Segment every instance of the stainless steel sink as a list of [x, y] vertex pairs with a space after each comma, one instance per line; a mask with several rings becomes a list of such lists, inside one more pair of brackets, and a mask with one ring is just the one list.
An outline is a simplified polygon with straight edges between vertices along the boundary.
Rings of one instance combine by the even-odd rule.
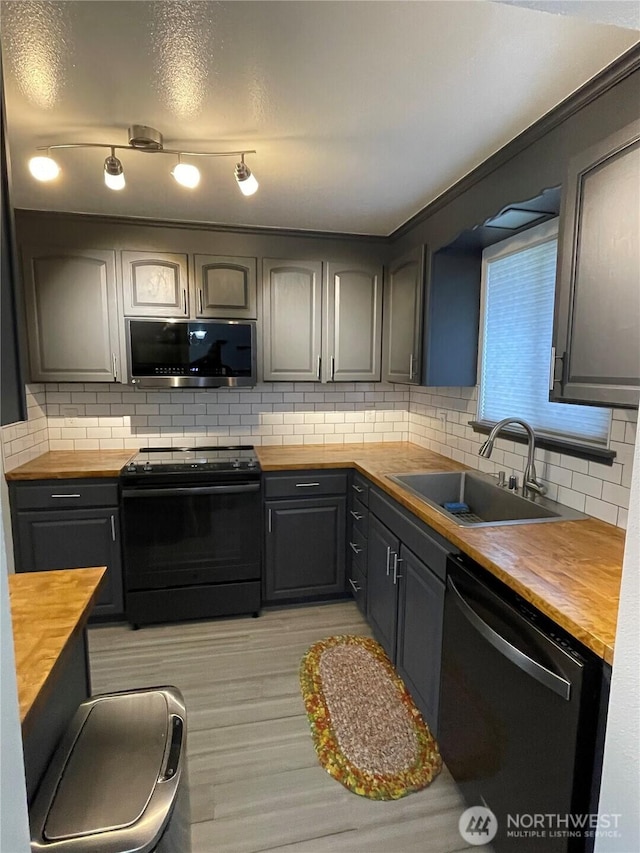
[[[461, 526], [470, 527], [492, 526], [585, 519], [586, 515], [556, 502], [542, 497], [531, 500], [497, 485], [492, 477], [480, 473], [464, 471], [460, 472], [439, 472], [389, 475], [389, 479], [411, 492], [437, 511]], [[444, 504], [463, 504], [463, 507], [446, 509]]]

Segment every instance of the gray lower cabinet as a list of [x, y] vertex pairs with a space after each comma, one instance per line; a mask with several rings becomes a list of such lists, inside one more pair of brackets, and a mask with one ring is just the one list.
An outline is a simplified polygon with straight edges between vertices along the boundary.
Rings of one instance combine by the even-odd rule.
[[308, 472], [302, 471], [294, 474], [267, 474], [264, 479], [265, 507], [265, 601], [269, 603], [344, 595], [345, 589], [346, 483], [347, 473]]
[[599, 144], [571, 159], [564, 187], [561, 212], [554, 330], [555, 370], [551, 399], [558, 401], [636, 407], [640, 399], [640, 251], [638, 237], [640, 230], [640, 121], [636, 121]]
[[401, 546], [400, 555], [402, 572], [398, 608], [398, 635], [396, 655], [396, 667], [415, 701], [434, 732], [436, 733], [439, 705], [440, 666], [445, 585], [422, 561], [405, 546]]
[[[367, 577], [367, 619], [377, 639], [393, 663], [396, 659], [397, 623], [398, 600], [397, 565], [400, 544], [398, 539], [376, 516], [370, 515], [369, 523]], [[396, 565], [396, 577], [394, 582], [393, 566]]]
[[407, 254], [391, 262], [388, 266], [384, 300], [383, 361], [383, 381], [410, 384], [419, 384], [421, 379], [422, 343], [422, 310], [425, 264], [425, 247], [417, 247]]
[[115, 251], [28, 247], [23, 250], [23, 275], [30, 362], [30, 379], [35, 382], [108, 382], [121, 381], [121, 374], [116, 287]]
[[10, 483], [10, 490], [16, 571], [20, 572], [106, 566], [107, 571], [105, 580], [92, 614], [92, 620], [123, 614], [123, 589], [118, 488], [116, 483], [88, 481], [52, 480], [33, 483]]
[[403, 679], [417, 706], [434, 733], [437, 733], [442, 633], [447, 554], [456, 549], [390, 498], [377, 489], [370, 489], [369, 496], [367, 591], [367, 618], [375, 636], [385, 650]]
[[350, 481], [347, 523], [347, 590], [351, 592], [360, 611], [366, 616], [367, 610], [367, 570], [368, 548], [368, 494], [369, 488], [367, 480], [354, 471], [351, 475]]

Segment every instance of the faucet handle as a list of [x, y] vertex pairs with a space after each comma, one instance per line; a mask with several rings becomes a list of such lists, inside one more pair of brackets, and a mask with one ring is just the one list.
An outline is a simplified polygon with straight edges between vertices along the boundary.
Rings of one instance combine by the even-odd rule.
[[497, 485], [502, 488], [504, 488], [507, 486], [506, 477], [506, 473], [504, 470], [500, 470], [498, 473]]

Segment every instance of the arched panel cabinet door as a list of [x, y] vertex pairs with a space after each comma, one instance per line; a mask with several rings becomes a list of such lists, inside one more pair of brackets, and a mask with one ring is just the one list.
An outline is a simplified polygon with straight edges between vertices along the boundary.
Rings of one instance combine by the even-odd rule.
[[122, 262], [123, 290], [125, 316], [146, 317], [188, 317], [190, 312], [189, 305], [187, 262], [187, 255], [159, 252], [122, 251]]
[[194, 260], [195, 268], [195, 313], [197, 317], [210, 318], [246, 318], [253, 319], [257, 318], [256, 258], [246, 257], [201, 255], [196, 253]]
[[554, 372], [550, 398], [557, 401], [619, 406], [636, 408], [640, 399], [640, 244], [640, 123], [639, 119], [572, 159], [563, 187], [554, 327]]
[[383, 381], [410, 384], [420, 384], [421, 379], [422, 349], [422, 310], [425, 260], [425, 249], [421, 245], [399, 259], [391, 262], [386, 270], [384, 306], [383, 361]]
[[23, 252], [23, 271], [31, 382], [122, 382], [116, 296], [115, 252], [102, 250], [24, 247]]

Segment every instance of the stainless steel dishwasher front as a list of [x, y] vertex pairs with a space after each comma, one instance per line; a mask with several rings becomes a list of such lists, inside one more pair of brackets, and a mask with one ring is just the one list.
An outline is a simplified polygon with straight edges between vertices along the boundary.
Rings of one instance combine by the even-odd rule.
[[186, 757], [186, 711], [182, 695], [175, 687], [160, 687], [93, 697], [80, 705], [49, 766], [30, 810], [31, 850], [41, 853], [191, 853], [190, 820]]

